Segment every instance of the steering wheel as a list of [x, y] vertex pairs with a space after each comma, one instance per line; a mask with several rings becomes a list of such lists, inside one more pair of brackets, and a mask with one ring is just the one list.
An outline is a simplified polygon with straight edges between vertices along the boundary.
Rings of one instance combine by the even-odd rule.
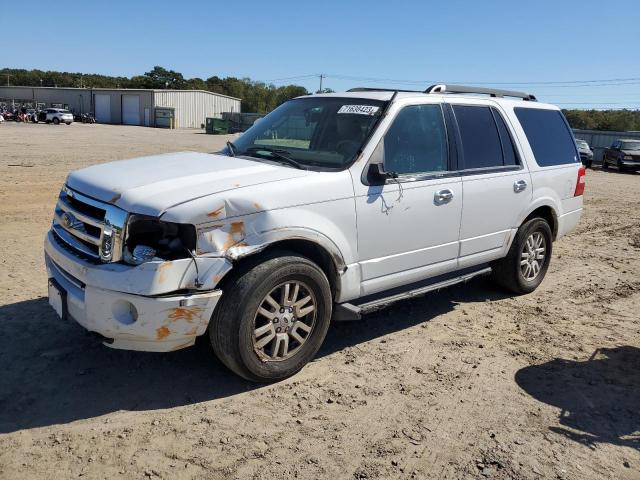
[[353, 140], [342, 140], [336, 143], [336, 151], [344, 155], [351, 154], [355, 152], [359, 146], [357, 142]]

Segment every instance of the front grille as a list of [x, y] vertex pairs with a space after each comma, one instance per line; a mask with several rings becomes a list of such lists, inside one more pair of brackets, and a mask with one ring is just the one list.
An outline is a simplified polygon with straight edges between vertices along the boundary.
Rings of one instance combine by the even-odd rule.
[[79, 256], [92, 261], [115, 262], [121, 260], [123, 235], [127, 217], [127, 213], [119, 208], [83, 195], [65, 186], [60, 193], [55, 210], [52, 230], [57, 240], [69, 250]]

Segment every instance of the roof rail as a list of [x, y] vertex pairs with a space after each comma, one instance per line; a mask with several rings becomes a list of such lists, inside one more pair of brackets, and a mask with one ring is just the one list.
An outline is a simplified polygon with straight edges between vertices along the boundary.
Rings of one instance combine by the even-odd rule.
[[453, 93], [485, 94], [494, 97], [511, 97], [520, 98], [526, 101], [536, 101], [536, 97], [534, 95], [523, 92], [479, 87], [456, 85], [435, 84], [429, 87], [423, 92], [428, 94], [445, 93]]
[[377, 91], [384, 92], [406, 92], [419, 93], [423, 93], [422, 91], [414, 90], [392, 89], [386, 88], [364, 87], [355, 87], [357, 88], [352, 88], [346, 91], [349, 92], [379, 92]]

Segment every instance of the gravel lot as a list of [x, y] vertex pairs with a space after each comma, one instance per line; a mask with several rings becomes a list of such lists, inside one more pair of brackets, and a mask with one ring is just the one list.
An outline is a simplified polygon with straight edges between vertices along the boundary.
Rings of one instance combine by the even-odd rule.
[[588, 171], [585, 215], [576, 232], [556, 243], [549, 273], [539, 290], [528, 296], [507, 296], [483, 279], [400, 304], [358, 322], [334, 324], [317, 359], [292, 379], [269, 386], [255, 386], [232, 375], [215, 359], [204, 344], [168, 355], [117, 351], [95, 344], [77, 325], [62, 323], [47, 304], [42, 245], [58, 191], [68, 171], [91, 164], [149, 154], [184, 150], [215, 151], [228, 139], [189, 130], [168, 131], [139, 127], [74, 124], [70, 126], [28, 125], [6, 122], [0, 133], [0, 478], [166, 478], [269, 478], [355, 478], [640, 479], [640, 175]]

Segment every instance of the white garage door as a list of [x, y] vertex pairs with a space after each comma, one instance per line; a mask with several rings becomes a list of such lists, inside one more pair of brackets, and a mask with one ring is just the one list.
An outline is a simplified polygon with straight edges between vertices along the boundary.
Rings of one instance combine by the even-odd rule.
[[137, 95], [122, 95], [122, 123], [130, 125], [140, 125], [140, 97]]
[[110, 95], [100, 94], [95, 94], [95, 113], [96, 121], [100, 123], [110, 123], [111, 121]]

